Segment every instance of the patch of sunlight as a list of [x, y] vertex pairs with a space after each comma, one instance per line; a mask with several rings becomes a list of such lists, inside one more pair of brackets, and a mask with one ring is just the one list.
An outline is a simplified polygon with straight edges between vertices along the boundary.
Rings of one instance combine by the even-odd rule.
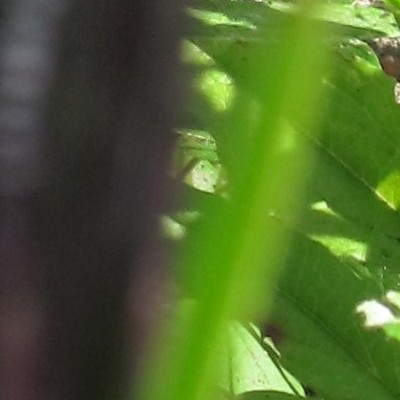
[[384, 198], [388, 205], [397, 210], [399, 209], [400, 203], [400, 171], [394, 171], [388, 175], [382, 180], [379, 183], [376, 189], [377, 193]]
[[188, 11], [189, 15], [199, 20], [208, 25], [228, 25], [241, 27], [251, 29], [257, 29], [254, 25], [247, 20], [243, 19], [234, 19], [230, 18], [226, 15], [220, 12], [216, 12], [191, 8], [189, 8]]
[[322, 200], [317, 202], [316, 202], [311, 205], [311, 210], [317, 211], [325, 214], [331, 216], [339, 217], [339, 215], [332, 210], [329, 206], [326, 201]]
[[184, 238], [186, 234], [186, 228], [181, 224], [172, 218], [168, 216], [165, 215], [161, 217], [161, 231], [162, 235], [164, 238], [176, 241]]
[[391, 290], [392, 291], [388, 291], [385, 296], [386, 300], [390, 302], [389, 303], [399, 310], [400, 310], [400, 292]]
[[207, 160], [199, 160], [196, 164], [186, 176], [184, 181], [196, 189], [208, 193], [214, 193], [217, 185], [220, 173], [220, 169], [219, 165], [215, 165]]
[[381, 303], [375, 300], [367, 300], [360, 303], [356, 308], [356, 312], [363, 315], [364, 319], [364, 325], [367, 327], [378, 327], [388, 323], [396, 322], [396, 319], [392, 312], [388, 307]]
[[[179, 136], [178, 144], [180, 148], [185, 149], [193, 149], [206, 151], [213, 152], [217, 152], [217, 146], [215, 140], [209, 132], [203, 130], [193, 129], [178, 129], [177, 133]], [[198, 158], [203, 158], [202, 156]]]
[[359, 262], [365, 262], [367, 255], [367, 245], [363, 242], [358, 241], [346, 237], [342, 237], [329, 235], [312, 235], [311, 233], [310, 237], [324, 246], [328, 249], [334, 254], [339, 257], [349, 257], [354, 259]]
[[199, 47], [192, 42], [188, 40], [183, 40], [181, 46], [181, 58], [182, 62], [192, 65], [203, 66], [210, 66], [214, 65], [214, 60], [206, 53]]
[[364, 320], [364, 326], [368, 328], [382, 328], [386, 335], [390, 338], [400, 341], [400, 320], [399, 316], [400, 304], [400, 292], [388, 291], [385, 296], [384, 301], [380, 302], [374, 299], [363, 301], [356, 308], [356, 312], [362, 315]]
[[199, 74], [195, 80], [195, 86], [207, 99], [216, 112], [222, 112], [228, 109], [232, 103], [235, 94], [232, 80], [226, 73], [214, 68], [210, 68]]

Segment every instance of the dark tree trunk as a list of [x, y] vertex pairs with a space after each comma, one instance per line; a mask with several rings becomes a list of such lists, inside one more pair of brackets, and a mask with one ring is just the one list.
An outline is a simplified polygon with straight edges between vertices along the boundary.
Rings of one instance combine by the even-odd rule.
[[160, 249], [157, 239], [157, 214], [165, 196], [164, 179], [173, 142], [171, 128], [176, 107], [177, 53], [181, 6], [178, 1], [87, 0], [83, 1], [43, 0], [15, 0], [5, 4], [0, 34], [0, 301], [0, 398], [7, 400], [59, 399], [94, 400], [123, 398], [148, 336], [149, 321], [161, 289]]

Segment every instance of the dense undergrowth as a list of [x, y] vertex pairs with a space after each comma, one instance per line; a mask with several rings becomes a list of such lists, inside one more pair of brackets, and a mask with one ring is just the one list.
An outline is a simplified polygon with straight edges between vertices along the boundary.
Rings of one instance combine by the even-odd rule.
[[373, 38], [398, 35], [396, 3], [368, 4], [340, 1], [318, 4], [311, 2], [258, 2], [247, 0], [196, 0], [188, 11], [193, 24], [182, 46], [183, 61], [193, 72], [193, 94], [185, 109], [184, 125], [178, 132], [178, 145], [171, 174], [184, 184], [184, 197], [176, 213], [164, 217], [163, 226], [175, 249], [173, 260], [175, 285], [179, 288], [174, 322], [167, 324], [172, 333], [163, 335], [161, 349], [151, 370], [152, 389], [144, 397], [180, 400], [222, 398], [288, 400], [303, 397], [338, 400], [374, 400], [397, 399], [400, 395], [400, 330], [398, 326], [400, 273], [400, 106], [396, 104], [393, 92], [394, 80], [383, 74], [378, 61], [366, 42]]

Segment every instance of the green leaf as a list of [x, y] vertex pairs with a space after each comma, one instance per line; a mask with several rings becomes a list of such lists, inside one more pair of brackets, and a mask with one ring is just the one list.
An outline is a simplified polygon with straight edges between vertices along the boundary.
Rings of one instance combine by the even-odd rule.
[[395, 35], [399, 32], [396, 22], [392, 14], [384, 10], [371, 7], [358, 7], [349, 4], [325, 3], [318, 11], [315, 18], [325, 21], [333, 22], [340, 25], [360, 28], [364, 28], [368, 30], [374, 30], [388, 36]]
[[[250, 392], [242, 394], [242, 395], [237, 397], [237, 400], [304, 400], [304, 397], [296, 396], [284, 393], [269, 391], [253, 391], [255, 392]], [[313, 397], [314, 400], [319, 400], [317, 399]]]
[[[188, 240], [186, 251], [177, 267], [189, 292], [192, 279], [194, 293], [197, 297], [189, 326], [182, 327], [178, 340], [168, 342], [156, 356], [154, 373], [149, 372], [147, 391], [143, 393], [145, 399], [186, 400], [200, 400], [209, 397], [209, 386], [218, 368], [216, 351], [224, 340], [224, 329], [227, 319], [257, 314], [268, 309], [272, 286], [276, 282], [278, 262], [284, 257], [289, 233], [269, 217], [269, 211], [277, 203], [291, 215], [297, 214], [292, 200], [301, 189], [308, 160], [302, 134], [298, 127], [314, 126], [313, 115], [322, 91], [322, 86], [318, 78], [327, 66], [327, 53], [324, 45], [317, 39], [323, 32], [324, 27], [312, 25], [306, 17], [313, 4], [305, 2], [304, 11], [283, 25], [275, 27], [280, 30], [281, 43], [270, 43], [264, 32], [250, 51], [247, 65], [257, 92], [258, 110], [255, 114], [256, 123], [251, 132], [245, 130], [248, 118], [243, 107], [249, 99], [244, 91], [237, 96], [231, 110], [233, 118], [230, 123], [220, 128], [218, 138], [231, 136], [233, 148], [226, 147], [224, 153], [230, 161], [227, 165], [232, 197], [222, 207], [210, 206], [202, 225], [198, 230], [197, 240]], [[284, 168], [287, 187], [280, 185], [282, 176], [277, 173]], [[167, 372], [162, 367], [170, 353]], [[309, 84], [317, 81], [315, 87]], [[291, 90], [295, 84], [298, 90]], [[266, 280], [258, 279], [262, 275]], [[247, 72], [242, 70], [242, 77]]]
[[[398, 342], [387, 337], [396, 337], [398, 327], [385, 325], [385, 329], [368, 329], [358, 311], [366, 301], [379, 298], [399, 285], [400, 195], [399, 109], [393, 100], [393, 82], [380, 71], [377, 61], [365, 45], [343, 42], [347, 37], [364, 39], [376, 35], [397, 33], [391, 15], [368, 9], [356, 10], [348, 6], [327, 5], [325, 9], [312, 15], [314, 22], [293, 16], [293, 7], [279, 10], [249, 1], [204, 1], [206, 12], [192, 11], [192, 15], [201, 20], [195, 27], [192, 40], [212, 61], [204, 79], [197, 84], [215, 105], [221, 104], [221, 125], [206, 123], [217, 140], [222, 160], [227, 167], [231, 185], [232, 199], [221, 207], [210, 207], [196, 240], [189, 242], [186, 260], [180, 267], [191, 269], [184, 277], [185, 283], [201, 299], [193, 315], [193, 325], [184, 341], [177, 345], [178, 354], [170, 374], [153, 398], [201, 399], [215, 360], [213, 350], [221, 341], [220, 330], [226, 316], [236, 313], [240, 316], [248, 310], [264, 310], [259, 301], [266, 286], [265, 304], [269, 305], [269, 288], [276, 280], [274, 265], [283, 260], [290, 231], [296, 232], [285, 262], [285, 271], [278, 288], [271, 322], [282, 329], [283, 339], [279, 346], [284, 367], [326, 400], [395, 400], [400, 392], [400, 348]], [[264, 389], [278, 389], [282, 392], [293, 388], [256, 343], [243, 330], [234, 332], [231, 343], [234, 348], [232, 386], [237, 392], [257, 389], [260, 382]], [[338, 55], [336, 60], [337, 76], [321, 76], [323, 44], [335, 44]], [[307, 157], [314, 158], [315, 166], [306, 195], [299, 194]], [[297, 398], [288, 394], [264, 392], [243, 395], [266, 399]], [[236, 86], [233, 96], [227, 96], [222, 89], [228, 83]], [[319, 96], [322, 86], [325, 90], [326, 103]], [[294, 210], [303, 204], [301, 219]], [[326, 28], [336, 26], [335, 33], [327, 34]], [[320, 134], [316, 127], [321, 119], [324, 123]], [[262, 367], [254, 362], [261, 357]]]
[[270, 341], [263, 341], [259, 335], [252, 334], [240, 324], [234, 322], [229, 325], [228, 344], [229, 370], [231, 375], [228, 380], [230, 391], [235, 394], [259, 390], [273, 390], [286, 393], [295, 394], [304, 394], [302, 387], [280, 364], [279, 355]]
[[396, 368], [400, 355], [400, 348], [388, 343], [383, 332], [366, 330], [356, 312], [356, 306], [367, 298], [379, 296], [379, 286], [373, 281], [357, 274], [358, 271], [341, 262], [321, 246], [298, 234], [292, 245], [292, 251], [287, 262], [287, 269], [281, 282], [271, 321], [283, 330], [284, 338], [279, 348], [282, 353], [283, 364], [305, 384], [311, 387], [322, 397], [329, 399], [393, 399], [398, 390], [399, 383]]
[[322, 398], [340, 400], [397, 399], [400, 392], [400, 346], [396, 340], [388, 340], [389, 328], [393, 337], [399, 328], [387, 325], [388, 331], [366, 328], [357, 311], [366, 301], [383, 297], [386, 291], [397, 288], [399, 284], [400, 235], [399, 194], [396, 177], [400, 168], [400, 138], [398, 131], [400, 120], [400, 109], [394, 102], [392, 91], [393, 82], [378, 71], [373, 72], [359, 68], [359, 64], [338, 59], [338, 72], [335, 78], [328, 78], [326, 83], [329, 88], [330, 100], [323, 109], [326, 116], [322, 131], [318, 136], [312, 131], [306, 132], [315, 150], [315, 165], [305, 200], [303, 215], [300, 221], [296, 222], [282, 214], [278, 215], [282, 223], [296, 231], [277, 294], [272, 321], [283, 330], [284, 340], [280, 348], [284, 365], [304, 384], [310, 385]]

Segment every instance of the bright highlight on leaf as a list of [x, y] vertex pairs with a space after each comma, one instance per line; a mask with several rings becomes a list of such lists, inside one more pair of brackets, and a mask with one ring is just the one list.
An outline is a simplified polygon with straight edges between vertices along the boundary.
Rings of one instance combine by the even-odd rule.
[[395, 317], [388, 307], [382, 304], [375, 300], [368, 300], [363, 302], [357, 306], [356, 311], [364, 316], [365, 320], [364, 324], [367, 327], [376, 327], [396, 321]]
[[311, 207], [311, 209], [316, 211], [324, 213], [331, 216], [338, 217], [339, 219], [339, 217], [329, 206], [326, 202], [322, 200], [312, 204]]
[[400, 171], [395, 170], [397, 171], [393, 171], [380, 182], [377, 188], [377, 190], [386, 200], [390, 206], [399, 211], [400, 203]]
[[195, 81], [195, 87], [199, 90], [201, 94], [205, 96], [212, 106], [214, 110], [219, 112], [226, 111], [232, 103], [234, 98], [234, 88], [232, 79], [225, 73], [217, 69], [210, 68], [199, 74]]
[[365, 262], [367, 258], [368, 251], [367, 246], [364, 242], [359, 241], [349, 238], [337, 236], [319, 235], [312, 235], [312, 233], [309, 237], [320, 243], [338, 257], [351, 257], [360, 262]]

